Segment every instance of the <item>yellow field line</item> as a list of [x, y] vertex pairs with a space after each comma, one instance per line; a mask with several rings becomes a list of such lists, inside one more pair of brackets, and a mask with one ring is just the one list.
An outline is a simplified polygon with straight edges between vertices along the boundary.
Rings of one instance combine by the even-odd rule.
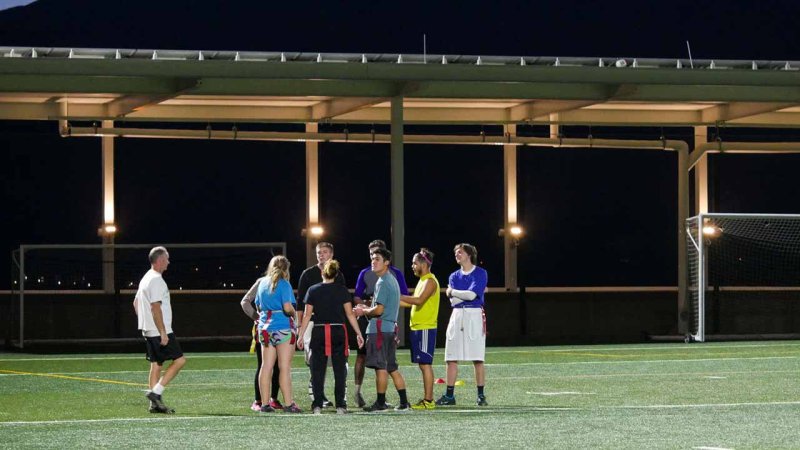
[[146, 384], [103, 379], [79, 377], [63, 375], [44, 373], [26, 372], [0, 369], [0, 373], [31, 376], [39, 376], [43, 377], [63, 379], [79, 381], [87, 381], [103, 383], [124, 385], [141, 387], [142, 386], [147, 387]]

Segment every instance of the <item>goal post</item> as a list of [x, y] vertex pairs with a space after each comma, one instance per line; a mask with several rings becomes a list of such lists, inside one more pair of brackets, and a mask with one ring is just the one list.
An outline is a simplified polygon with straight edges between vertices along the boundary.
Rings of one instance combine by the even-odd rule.
[[741, 214], [709, 213], [688, 218], [686, 222], [688, 265], [687, 309], [689, 326], [688, 341], [705, 342], [709, 335], [764, 337], [798, 334], [800, 322], [795, 323], [796, 310], [800, 310], [800, 215], [780, 214]]
[[[263, 274], [271, 257], [278, 254], [286, 254], [286, 244], [282, 242], [258, 242], [250, 243], [95, 244], [22, 245], [12, 253], [12, 261], [18, 273], [13, 283], [17, 299], [13, 314], [15, 321], [14, 345], [23, 349], [26, 342], [49, 340], [49, 334], [42, 329], [51, 326], [69, 328], [71, 338], [77, 341], [88, 340], [120, 340], [127, 332], [121, 310], [130, 303], [129, 299], [135, 294], [140, 279], [149, 268], [148, 253], [154, 246], [163, 245], [170, 253], [171, 265], [165, 277], [172, 292], [205, 294], [236, 293], [247, 290], [256, 278]], [[30, 301], [40, 302], [47, 298], [49, 319], [45, 320], [32, 313], [26, 314]], [[85, 314], [97, 314], [110, 323], [106, 328], [86, 326]], [[106, 282], [109, 272], [113, 280], [110, 293]]]

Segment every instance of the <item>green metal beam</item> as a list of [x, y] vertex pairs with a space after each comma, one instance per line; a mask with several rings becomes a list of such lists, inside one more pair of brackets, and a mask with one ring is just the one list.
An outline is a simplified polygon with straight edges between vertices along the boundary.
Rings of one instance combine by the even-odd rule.
[[27, 93], [47, 93], [124, 94], [167, 95], [182, 91], [193, 86], [198, 82], [194, 79], [187, 79], [163, 77], [155, 77], [147, 78], [131, 76], [101, 76], [33, 74], [25, 75], [0, 73], [0, 92]]

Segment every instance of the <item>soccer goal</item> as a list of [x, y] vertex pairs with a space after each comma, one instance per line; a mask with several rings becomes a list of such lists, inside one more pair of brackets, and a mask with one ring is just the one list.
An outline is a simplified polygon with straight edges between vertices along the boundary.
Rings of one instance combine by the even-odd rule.
[[800, 215], [754, 214], [727, 214], [711, 213], [688, 218], [686, 223], [689, 264], [688, 304], [689, 330], [688, 340], [703, 342], [711, 335], [754, 338], [796, 335], [800, 329], [800, 318], [795, 319], [800, 311]]
[[[272, 256], [286, 253], [286, 244], [282, 242], [263, 242], [259, 243], [243, 243], [60, 245], [23, 245], [11, 255], [17, 271], [17, 278], [11, 282], [18, 300], [12, 304], [9, 329], [15, 329], [14, 336], [5, 336], [21, 349], [28, 342], [57, 341], [61, 343], [91, 341], [119, 341], [135, 335], [135, 326], [131, 303], [140, 279], [149, 268], [147, 257], [149, 250], [156, 245], [164, 245], [170, 253], [171, 264], [164, 276], [176, 301], [186, 303], [185, 298], [217, 304], [226, 295], [232, 298], [240, 297], [263, 272]], [[224, 319], [216, 316], [214, 310], [208, 309], [209, 314], [191, 321], [205, 324], [193, 337], [198, 339], [225, 336]], [[235, 302], [230, 310], [244, 318]], [[203, 315], [201, 308], [196, 314]], [[184, 323], [183, 329], [191, 328]]]

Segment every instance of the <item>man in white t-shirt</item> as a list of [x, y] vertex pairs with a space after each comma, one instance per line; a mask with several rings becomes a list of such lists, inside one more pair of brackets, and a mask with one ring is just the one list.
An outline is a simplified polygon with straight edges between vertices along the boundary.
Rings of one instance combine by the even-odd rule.
[[[149, 254], [151, 268], [143, 277], [139, 283], [138, 290], [133, 303], [138, 319], [138, 327], [146, 341], [147, 359], [150, 363], [149, 382], [150, 389], [146, 392], [146, 396], [150, 401], [150, 412], [172, 414], [174, 409], [167, 407], [162, 400], [162, 394], [166, 386], [179, 372], [185, 364], [186, 360], [172, 329], [172, 313], [169, 290], [162, 276], [169, 264], [169, 254], [164, 247], [159, 246], [152, 249]], [[168, 360], [173, 361], [162, 375], [163, 363]]]

